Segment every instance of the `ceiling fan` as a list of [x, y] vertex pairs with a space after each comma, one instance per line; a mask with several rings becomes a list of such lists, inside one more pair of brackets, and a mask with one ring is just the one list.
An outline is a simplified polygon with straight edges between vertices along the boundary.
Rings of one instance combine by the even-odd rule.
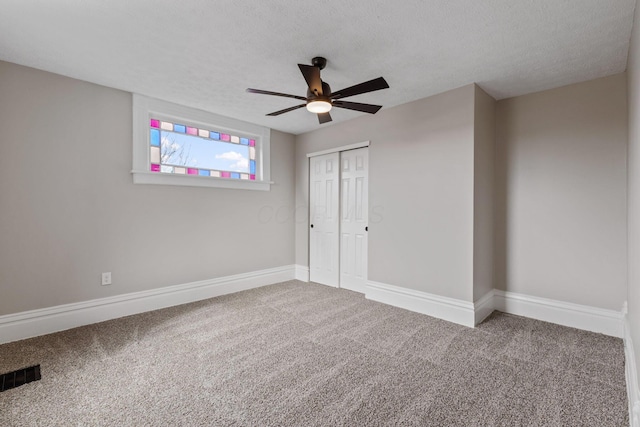
[[305, 107], [312, 113], [316, 113], [320, 124], [332, 121], [329, 111], [334, 107], [336, 107], [374, 114], [383, 106], [345, 101], [340, 100], [343, 98], [389, 88], [388, 83], [381, 77], [346, 88], [335, 92], [331, 92], [330, 85], [320, 79], [320, 70], [324, 69], [327, 61], [322, 57], [316, 57], [311, 60], [313, 65], [297, 64], [308, 86], [307, 97], [249, 88], [246, 92], [292, 98], [305, 101], [305, 103], [267, 114], [267, 116], [276, 116]]

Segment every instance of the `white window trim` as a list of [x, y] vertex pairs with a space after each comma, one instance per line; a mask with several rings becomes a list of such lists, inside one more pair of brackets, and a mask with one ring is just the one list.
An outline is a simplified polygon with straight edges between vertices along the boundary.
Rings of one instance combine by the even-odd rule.
[[[147, 97], [137, 94], [133, 94], [133, 167], [132, 172], [134, 184], [154, 184], [239, 189], [269, 191], [271, 182], [270, 177], [270, 128], [265, 127], [164, 101]], [[232, 134], [240, 134], [244, 137], [251, 137], [256, 140], [256, 181], [189, 175], [180, 175], [149, 171], [150, 160], [149, 155], [149, 120], [151, 115], [158, 118], [176, 122], [184, 121], [191, 124], [198, 124], [205, 128]]]

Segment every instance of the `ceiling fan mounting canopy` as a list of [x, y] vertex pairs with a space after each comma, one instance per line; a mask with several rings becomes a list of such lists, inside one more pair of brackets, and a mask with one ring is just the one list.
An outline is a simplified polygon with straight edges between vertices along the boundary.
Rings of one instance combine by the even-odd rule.
[[312, 60], [312, 65], [322, 70], [326, 67], [327, 60], [325, 58], [321, 57], [314, 57]]
[[389, 88], [388, 83], [381, 77], [346, 88], [332, 93], [329, 84], [323, 81], [320, 76], [320, 71], [326, 67], [327, 61], [324, 57], [314, 57], [311, 65], [297, 64], [308, 86], [306, 97], [256, 89], [248, 88], [246, 92], [291, 98], [305, 101], [305, 103], [267, 114], [267, 116], [276, 116], [305, 107], [311, 112], [317, 113], [320, 124], [332, 121], [329, 111], [335, 107], [374, 114], [383, 106], [345, 101], [340, 101], [343, 98]]

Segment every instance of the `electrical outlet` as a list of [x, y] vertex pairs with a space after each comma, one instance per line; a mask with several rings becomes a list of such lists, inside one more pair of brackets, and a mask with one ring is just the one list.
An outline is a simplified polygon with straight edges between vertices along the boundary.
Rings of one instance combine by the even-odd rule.
[[101, 284], [104, 286], [107, 285], [111, 285], [112, 281], [111, 276], [111, 272], [103, 272], [102, 275], [102, 280]]

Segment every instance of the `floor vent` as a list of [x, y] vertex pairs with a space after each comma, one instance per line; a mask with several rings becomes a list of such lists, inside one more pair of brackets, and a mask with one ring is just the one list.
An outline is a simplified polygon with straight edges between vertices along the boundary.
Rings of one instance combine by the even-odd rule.
[[0, 393], [5, 391], [25, 384], [31, 382], [36, 381], [41, 379], [40, 369], [40, 365], [34, 366], [22, 369], [12, 372], [0, 375]]

